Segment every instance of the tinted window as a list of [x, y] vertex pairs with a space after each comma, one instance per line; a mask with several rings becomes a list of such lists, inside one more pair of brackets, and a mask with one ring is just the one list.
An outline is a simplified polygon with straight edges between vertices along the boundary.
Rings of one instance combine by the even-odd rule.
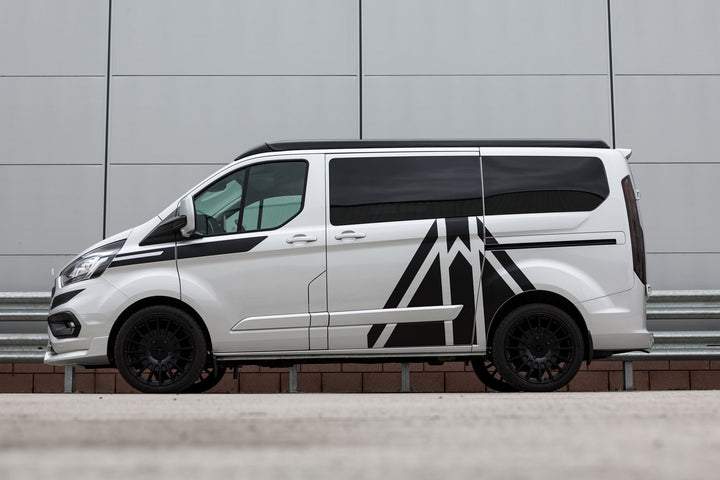
[[482, 215], [482, 186], [478, 156], [461, 157], [399, 157], [345, 158], [331, 159], [329, 168], [330, 190], [330, 216], [332, 225], [340, 225], [435, 218]]
[[485, 193], [486, 215], [583, 211], [590, 211], [599, 206], [609, 194], [609, 190], [605, 170], [600, 158], [588, 157], [488, 156], [482, 158]]
[[195, 197], [196, 225], [196, 232], [203, 235], [217, 235], [271, 229], [276, 228], [286, 223], [300, 212], [302, 208], [306, 181], [307, 163], [303, 161], [287, 161], [255, 165], [234, 172], [215, 182]]

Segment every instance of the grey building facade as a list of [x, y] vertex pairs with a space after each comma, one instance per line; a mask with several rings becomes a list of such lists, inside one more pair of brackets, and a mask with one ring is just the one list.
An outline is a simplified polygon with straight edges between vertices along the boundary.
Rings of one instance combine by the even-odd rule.
[[641, 205], [646, 234], [649, 280], [655, 289], [717, 289], [720, 266], [720, 229], [714, 211], [720, 200], [720, 4], [715, 0], [313, 0], [0, 0], [0, 202], [3, 214], [0, 242], [0, 291], [41, 291], [51, 289], [51, 267], [56, 270], [89, 244], [148, 219], [210, 173], [256, 143], [281, 139], [578, 137], [603, 139], [614, 146], [633, 148], [632, 169], [642, 196]]

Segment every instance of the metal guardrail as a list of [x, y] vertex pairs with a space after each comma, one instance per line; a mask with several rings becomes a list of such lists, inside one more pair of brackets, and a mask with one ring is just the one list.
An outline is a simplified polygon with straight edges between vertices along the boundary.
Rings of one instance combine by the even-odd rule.
[[[46, 322], [51, 297], [48, 292], [0, 292], [0, 331], [4, 322]], [[47, 333], [0, 333], [0, 363], [39, 363], [43, 361], [45, 351], [48, 341]]]
[[[625, 390], [633, 390], [632, 361], [675, 360], [697, 360], [720, 359], [720, 290], [688, 290], [684, 291], [655, 291], [649, 298], [647, 309], [648, 328], [654, 332], [655, 344], [648, 352], [638, 351], [613, 355], [598, 361], [623, 361], [624, 385]], [[0, 330], [3, 322], [42, 322], [46, 321], [51, 295], [46, 292], [0, 292]], [[0, 333], [0, 363], [42, 363], [48, 340], [47, 333]], [[65, 367], [65, 392], [74, 392], [74, 367]], [[408, 364], [402, 364], [402, 392], [410, 391]], [[297, 391], [297, 368], [291, 366], [289, 388], [291, 392]]]

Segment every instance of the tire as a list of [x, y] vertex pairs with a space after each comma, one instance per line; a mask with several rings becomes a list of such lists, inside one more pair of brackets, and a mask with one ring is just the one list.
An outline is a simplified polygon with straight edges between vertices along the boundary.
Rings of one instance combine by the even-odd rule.
[[496, 366], [490, 357], [477, 357], [472, 359], [471, 363], [476, 376], [489, 388], [498, 392], [515, 392], [518, 390], [505, 382], [499, 373]]
[[583, 361], [584, 343], [581, 331], [573, 319], [564, 311], [554, 306], [543, 304], [530, 304], [514, 310], [501, 321], [492, 340], [493, 358], [504, 381], [519, 391], [544, 392], [554, 391], [566, 385], [575, 376]]
[[123, 377], [133, 388], [146, 393], [179, 393], [188, 389], [200, 376], [206, 360], [206, 342], [202, 331], [193, 318], [180, 309], [168, 306], [151, 306], [132, 314], [119, 330], [114, 347], [114, 356], [116, 365]]
[[226, 371], [226, 367], [222, 366], [215, 366], [211, 363], [203, 368], [200, 375], [191, 386], [182, 392], [185, 393], [202, 393], [209, 390], [219, 383], [219, 382], [223, 377]]

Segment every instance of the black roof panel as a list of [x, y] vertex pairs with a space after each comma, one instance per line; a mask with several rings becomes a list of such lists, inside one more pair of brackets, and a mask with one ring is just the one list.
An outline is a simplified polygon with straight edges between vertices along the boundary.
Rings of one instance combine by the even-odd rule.
[[238, 160], [255, 154], [296, 150], [316, 150], [370, 148], [417, 148], [440, 147], [525, 147], [576, 148], [595, 148], [606, 149], [610, 148], [605, 141], [597, 139], [490, 139], [468, 140], [449, 140], [326, 140], [292, 141], [275, 142], [262, 144], [243, 153], [234, 160]]

